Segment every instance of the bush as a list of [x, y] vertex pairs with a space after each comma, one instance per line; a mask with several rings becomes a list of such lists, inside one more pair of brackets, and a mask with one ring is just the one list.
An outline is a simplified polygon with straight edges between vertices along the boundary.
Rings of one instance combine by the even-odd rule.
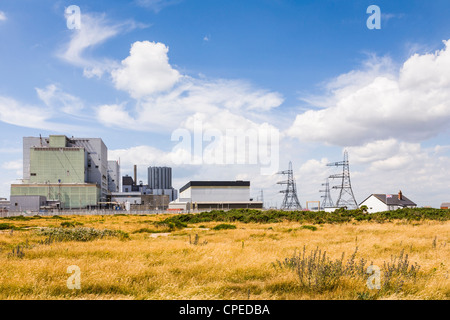
[[214, 230], [232, 229], [236, 229], [236, 226], [235, 225], [225, 224], [219, 224], [212, 228]]
[[38, 235], [48, 236], [52, 237], [56, 241], [83, 241], [81, 242], [91, 241], [97, 239], [101, 239], [105, 237], [117, 237], [121, 239], [128, 239], [129, 235], [123, 231], [117, 230], [107, 230], [109, 229], [100, 230], [92, 228], [48, 228], [46, 229], [41, 229], [37, 231]]
[[317, 229], [317, 227], [308, 225], [304, 225], [300, 228], [303, 229], [307, 229], [312, 231], [316, 231]]
[[169, 218], [165, 219], [165, 220], [158, 222], [154, 223], [158, 226], [168, 227], [166, 228], [168, 228], [170, 232], [175, 230], [178, 229], [182, 229], [187, 227], [187, 224], [177, 219]]
[[32, 219], [31, 217], [26, 217], [22, 215], [18, 216], [15, 216], [3, 218], [4, 219], [10, 220], [23, 221], [28, 221]]
[[51, 217], [52, 219], [65, 220], [70, 220], [70, 218], [62, 217], [58, 215], [55, 215]]
[[136, 230], [132, 232], [133, 234], [140, 233], [158, 233], [158, 231], [152, 230], [148, 228], [142, 228], [137, 230]]
[[80, 226], [84, 224], [83, 223], [77, 222], [63, 222], [59, 225], [61, 225], [61, 227], [66, 228], [73, 228], [78, 225]]
[[450, 220], [450, 210], [445, 210], [429, 208], [408, 208], [391, 211], [368, 214], [361, 209], [347, 210], [342, 207], [333, 212], [292, 211], [272, 210], [263, 211], [254, 209], [232, 209], [228, 211], [218, 210], [213, 210], [209, 212], [202, 212], [198, 214], [182, 214], [170, 217], [159, 223], [166, 224], [173, 223], [175, 228], [180, 228], [185, 227], [187, 223], [199, 223], [215, 221], [220, 222], [264, 223], [271, 223], [283, 221], [293, 221], [301, 223], [321, 224], [328, 223], [332, 224], [339, 223], [346, 223], [354, 221], [369, 221], [382, 222], [396, 220], [418, 221], [423, 220], [431, 220], [446, 221]]
[[15, 227], [14, 225], [7, 223], [0, 223], [0, 230], [14, 229]]

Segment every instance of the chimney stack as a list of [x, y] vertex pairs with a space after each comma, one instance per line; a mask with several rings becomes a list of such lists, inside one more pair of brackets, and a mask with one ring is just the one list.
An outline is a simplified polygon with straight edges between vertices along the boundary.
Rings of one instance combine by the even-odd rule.
[[137, 185], [137, 165], [134, 165], [134, 184]]
[[402, 200], [402, 191], [400, 190], [398, 194], [398, 199], [401, 200]]

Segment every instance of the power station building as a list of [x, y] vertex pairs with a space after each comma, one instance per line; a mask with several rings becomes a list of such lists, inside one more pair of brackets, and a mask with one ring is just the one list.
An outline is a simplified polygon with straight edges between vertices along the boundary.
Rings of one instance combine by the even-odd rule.
[[118, 190], [118, 183], [120, 175], [120, 169], [118, 163], [114, 161], [108, 162], [106, 144], [99, 138], [69, 138], [64, 135], [51, 135], [47, 138], [39, 137], [23, 137], [23, 175], [22, 184], [11, 184], [11, 198], [10, 211], [20, 211], [21, 203], [25, 203], [30, 206], [28, 196], [38, 196], [45, 197], [48, 204], [54, 207], [64, 209], [97, 207], [101, 202], [105, 202], [109, 193]]
[[172, 187], [172, 168], [168, 167], [148, 167], [148, 185], [146, 191], [145, 189], [145, 194], [158, 196], [167, 195], [169, 196], [169, 201], [173, 201], [178, 198], [177, 190]]
[[190, 181], [180, 189], [179, 198], [169, 204], [169, 209], [176, 210], [211, 210], [216, 209], [223, 210], [239, 208], [252, 208], [263, 209], [263, 202], [257, 201], [253, 201], [250, 197], [250, 181]]

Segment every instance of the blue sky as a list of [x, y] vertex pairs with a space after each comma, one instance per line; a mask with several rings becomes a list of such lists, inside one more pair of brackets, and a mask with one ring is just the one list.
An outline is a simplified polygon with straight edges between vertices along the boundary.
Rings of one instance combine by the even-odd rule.
[[[198, 118], [202, 121], [203, 134], [211, 129], [223, 136], [218, 141], [226, 141], [226, 130], [248, 130], [259, 133], [271, 131], [279, 133], [278, 148], [269, 142], [265, 146], [278, 152], [270, 158], [279, 171], [286, 168], [289, 161], [293, 162], [301, 203], [320, 199], [319, 189], [327, 176], [336, 172], [324, 164], [341, 160], [344, 147], [349, 150], [354, 191], [359, 203], [372, 193], [396, 193], [399, 189], [419, 205], [439, 206], [440, 202], [449, 201], [450, 159], [447, 124], [450, 119], [450, 50], [443, 41], [450, 40], [449, 1], [347, 1], [227, 0], [44, 1], [2, 0], [0, 4], [0, 196], [9, 197], [9, 185], [21, 177], [22, 137], [55, 134], [82, 137], [101, 137], [108, 147], [111, 160], [120, 158], [123, 174], [131, 174], [133, 163], [139, 166], [139, 179], [146, 181], [145, 167], [152, 165], [171, 165], [174, 169], [174, 184], [177, 189], [190, 180], [250, 180], [254, 198], [263, 188], [266, 205], [279, 205], [283, 199], [276, 182], [283, 177], [261, 173], [262, 161], [221, 164], [192, 161], [193, 150], [174, 151], [180, 144], [170, 138], [173, 133], [198, 131]], [[79, 6], [81, 13], [81, 29], [68, 29], [64, 10], [71, 5]], [[369, 30], [366, 25], [369, 5], [378, 5], [381, 10], [381, 29]]]

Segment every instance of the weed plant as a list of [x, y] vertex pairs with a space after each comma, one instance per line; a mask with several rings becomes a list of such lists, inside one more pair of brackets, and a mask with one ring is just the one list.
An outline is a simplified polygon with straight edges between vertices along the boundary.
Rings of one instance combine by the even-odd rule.
[[[297, 275], [301, 288], [308, 292], [321, 293], [336, 290], [339, 286], [343, 286], [345, 282], [351, 279], [356, 279], [362, 281], [366, 281], [368, 277], [367, 270], [368, 262], [365, 258], [356, 259], [358, 247], [348, 259], [344, 260], [345, 253], [342, 253], [341, 258], [334, 260], [327, 256], [327, 252], [320, 249], [318, 247], [307, 255], [306, 246], [304, 246], [303, 251], [298, 254], [294, 253], [292, 257], [286, 258], [282, 261], [278, 260], [273, 265], [275, 269], [288, 269], [294, 271]], [[401, 290], [405, 281], [415, 282], [420, 268], [418, 264], [411, 265], [408, 259], [408, 254], [405, 254], [403, 249], [398, 256], [391, 256], [391, 262], [384, 262], [381, 272], [383, 276], [383, 280], [382, 285], [378, 294], [394, 291], [397, 293]], [[364, 298], [364, 295], [359, 298]]]

